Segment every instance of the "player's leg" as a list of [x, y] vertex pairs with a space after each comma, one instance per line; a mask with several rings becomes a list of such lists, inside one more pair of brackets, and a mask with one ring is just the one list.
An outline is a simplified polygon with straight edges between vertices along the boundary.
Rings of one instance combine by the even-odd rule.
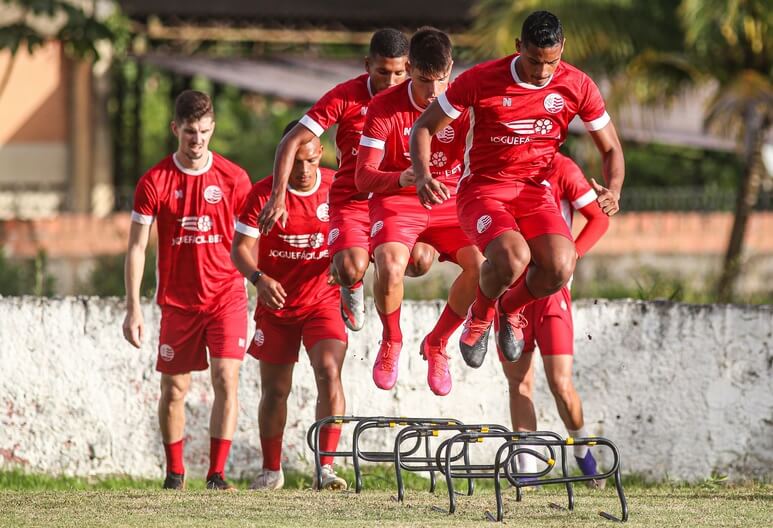
[[422, 242], [417, 242], [411, 251], [411, 255], [406, 270], [405, 275], [413, 278], [425, 275], [430, 269], [438, 252], [430, 245]]
[[370, 223], [367, 200], [354, 200], [341, 204], [330, 204], [330, 230], [328, 234], [328, 243], [330, 254], [333, 255], [332, 262], [333, 273], [341, 287], [340, 313], [347, 327], [354, 331], [360, 330], [365, 320], [365, 306], [363, 281], [370, 259], [370, 247], [369, 243]]
[[398, 242], [387, 242], [377, 246], [374, 251], [374, 255], [376, 270], [374, 278], [374, 299], [377, 311], [382, 323], [382, 340], [373, 369], [373, 379], [378, 387], [387, 390], [393, 387], [397, 379], [397, 369], [402, 343], [402, 334], [400, 326], [400, 312], [404, 291], [404, 273], [410, 256], [410, 252], [407, 246]]
[[[533, 359], [533, 345], [531, 351], [525, 352], [517, 362], [502, 361], [502, 368], [508, 383], [509, 393], [509, 406], [512, 425], [514, 431], [530, 432], [536, 431], [537, 425], [536, 414], [533, 402], [534, 376]], [[537, 458], [527, 453], [520, 453], [517, 458], [519, 473], [535, 473], [537, 469]]]
[[191, 378], [190, 372], [180, 374], [161, 374], [160, 395], [158, 407], [158, 418], [163, 441], [167, 464], [166, 475], [163, 487], [167, 489], [183, 489], [185, 472], [183, 455], [185, 420], [185, 397], [190, 386]]
[[207, 489], [236, 490], [225, 481], [224, 469], [230, 450], [233, 437], [236, 427], [239, 407], [238, 396], [239, 375], [242, 359], [211, 357], [211, 378], [214, 395], [210, 424], [210, 464], [207, 475]]

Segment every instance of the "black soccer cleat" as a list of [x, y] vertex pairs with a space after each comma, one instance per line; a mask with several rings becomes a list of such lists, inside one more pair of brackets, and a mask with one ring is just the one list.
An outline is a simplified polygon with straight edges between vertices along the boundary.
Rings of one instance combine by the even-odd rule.
[[520, 311], [512, 314], [505, 313], [501, 308], [498, 301], [496, 307], [496, 313], [495, 336], [498, 349], [506, 360], [510, 362], [515, 362], [521, 357], [525, 344], [523, 330], [529, 323]]
[[163, 484], [163, 489], [181, 490], [185, 489], [185, 474], [171, 473], [167, 473], [167, 474]]
[[227, 482], [224, 478], [222, 474], [218, 473], [213, 473], [207, 480], [206, 484], [206, 488], [212, 490], [216, 490], [232, 492], [236, 492], [237, 488]]
[[461, 354], [464, 360], [470, 367], [479, 368], [482, 364], [487, 351], [488, 339], [493, 322], [477, 319], [473, 314], [471, 306], [464, 321], [459, 343]]

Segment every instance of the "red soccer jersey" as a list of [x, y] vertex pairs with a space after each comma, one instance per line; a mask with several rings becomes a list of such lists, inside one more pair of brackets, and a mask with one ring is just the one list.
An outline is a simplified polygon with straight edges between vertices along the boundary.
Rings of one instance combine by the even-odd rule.
[[[397, 181], [398, 173], [412, 166], [410, 155], [410, 136], [412, 127], [424, 110], [414, 102], [411, 90], [412, 80], [389, 89], [375, 97], [368, 109], [368, 115], [360, 142], [360, 146], [382, 151], [383, 155], [378, 171], [394, 173], [389, 182], [377, 180], [386, 176], [371, 173], [363, 174], [362, 160], [357, 178], [372, 190], [379, 188], [375, 193], [388, 194], [417, 195], [415, 186], [399, 187]], [[431, 171], [433, 176], [445, 184], [454, 195], [456, 187], [464, 167], [463, 158], [469, 121], [462, 116], [437, 134], [432, 138]]]
[[[253, 186], [244, 209], [236, 226], [236, 231], [254, 238], [259, 238], [258, 267], [282, 285], [287, 295], [283, 309], [271, 312], [277, 316], [290, 318], [304, 314], [321, 304], [337, 305], [339, 292], [338, 287], [327, 283], [329, 263], [328, 236], [329, 223], [327, 197], [336, 172], [320, 167], [314, 188], [306, 192], [300, 192], [288, 187], [287, 203], [288, 219], [285, 228], [277, 223], [267, 235], [261, 235], [257, 227], [259, 214], [270, 196], [273, 177], [267, 177]], [[269, 309], [259, 304], [256, 315], [262, 310]]]
[[547, 84], [539, 87], [521, 81], [516, 70], [517, 54], [500, 59], [480, 64], [461, 74], [438, 100], [443, 110], [449, 117], [458, 118], [465, 109], [470, 109], [472, 140], [468, 145], [466, 154], [470, 158], [462, 180], [501, 182], [543, 177], [542, 173], [549, 167], [560, 145], [566, 140], [569, 123], [578, 114], [590, 131], [600, 130], [610, 121], [603, 99], [596, 85], [585, 73], [562, 61]]
[[354, 199], [367, 199], [367, 193], [358, 192], [354, 182], [354, 178], [358, 148], [368, 107], [373, 95], [368, 74], [364, 74], [338, 85], [329, 91], [300, 119], [301, 123], [318, 136], [334, 124], [338, 124], [336, 135], [336, 150], [339, 166], [330, 194], [330, 203], [336, 205]]
[[251, 185], [250, 179], [244, 169], [212, 151], [208, 162], [201, 170], [193, 171], [180, 166], [173, 155], [168, 156], [142, 176], [136, 189], [131, 221], [148, 225], [157, 220], [158, 242], [157, 269], [157, 301], [159, 305], [194, 310], [205, 309], [221, 300], [225, 294], [239, 290], [245, 291], [243, 278], [231, 263], [230, 256], [234, 221], [244, 204]]
[[562, 215], [571, 229], [574, 212], [597, 200], [597, 194], [586, 179], [579, 166], [569, 157], [557, 152], [553, 160], [549, 175], [542, 183], [549, 186], [556, 202], [560, 208]]

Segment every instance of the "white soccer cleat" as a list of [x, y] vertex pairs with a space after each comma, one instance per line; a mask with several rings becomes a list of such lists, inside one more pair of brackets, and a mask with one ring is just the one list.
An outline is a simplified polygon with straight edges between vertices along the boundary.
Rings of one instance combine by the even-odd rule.
[[274, 471], [266, 469], [263, 469], [261, 473], [254, 479], [249, 488], [252, 490], [277, 490], [283, 488], [284, 484], [284, 475], [282, 470]]
[[316, 490], [321, 490], [325, 489], [342, 491], [348, 488], [347, 482], [342, 478], [336, 475], [335, 471], [331, 465], [323, 465], [321, 469], [321, 485], [316, 480], [316, 471], [313, 481], [312, 487]]
[[364, 286], [361, 281], [358, 286], [351, 288], [342, 286], [340, 289], [341, 296], [340, 303], [340, 308], [341, 314], [346, 326], [353, 331], [358, 331], [363, 327], [365, 320], [365, 309]]

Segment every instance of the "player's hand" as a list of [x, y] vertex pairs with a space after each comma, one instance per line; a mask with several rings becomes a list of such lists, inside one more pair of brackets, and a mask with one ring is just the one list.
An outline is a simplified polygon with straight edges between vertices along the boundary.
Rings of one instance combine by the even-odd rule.
[[437, 205], [441, 204], [446, 200], [450, 198], [450, 193], [448, 189], [443, 183], [429, 175], [430, 176], [417, 178], [416, 183], [417, 193], [422, 204], [426, 209], [431, 209], [433, 205]]
[[267, 275], [263, 274], [258, 280], [256, 286], [259, 299], [268, 307], [275, 310], [283, 308], [286, 297], [286, 293], [281, 284], [277, 281]]
[[591, 184], [594, 190], [598, 194], [597, 201], [603, 212], [609, 216], [613, 215], [619, 211], [619, 194], [612, 191], [600, 185], [592, 177]]
[[411, 166], [403, 171], [400, 175], [399, 179], [399, 183], [400, 187], [405, 187], [409, 186], [414, 185], [416, 180], [414, 172]]
[[332, 286], [340, 283], [337, 279], [337, 275], [335, 265], [331, 262], [328, 269], [327, 282], [327, 284]]
[[278, 200], [272, 194], [258, 216], [258, 227], [262, 235], [267, 235], [277, 222], [284, 228], [286, 224], [288, 216], [284, 199]]
[[132, 345], [137, 348], [141, 347], [144, 330], [144, 322], [141, 310], [137, 309], [137, 310], [128, 311], [125, 317], [122, 327], [124, 338]]

